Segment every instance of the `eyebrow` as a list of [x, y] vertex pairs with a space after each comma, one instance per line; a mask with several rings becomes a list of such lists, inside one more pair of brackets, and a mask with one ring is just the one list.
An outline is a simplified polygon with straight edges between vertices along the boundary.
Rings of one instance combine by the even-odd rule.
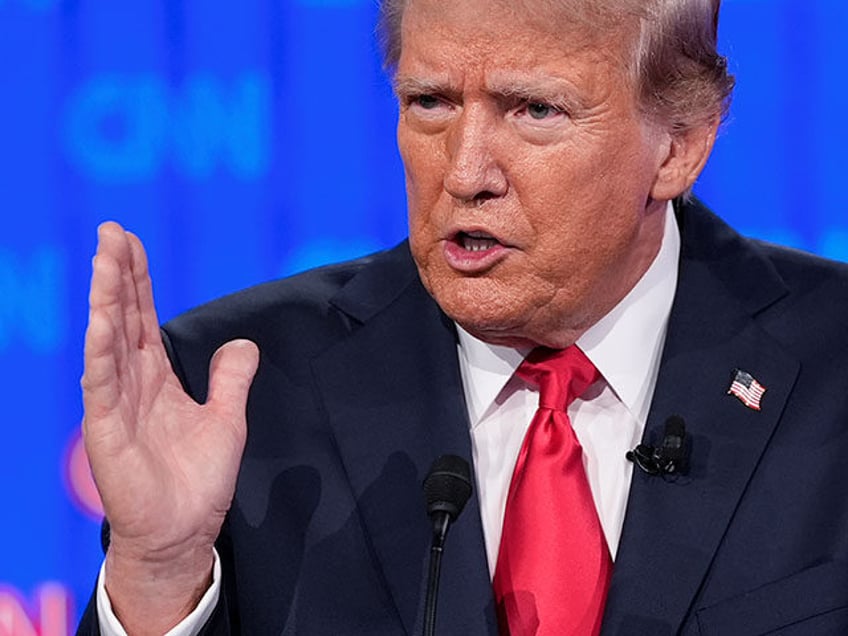
[[427, 79], [412, 77], [397, 77], [396, 75], [392, 83], [394, 92], [398, 95], [415, 95], [437, 93], [445, 92], [449, 86], [449, 82], [445, 81]]
[[[540, 101], [564, 108], [580, 107], [582, 101], [578, 92], [570, 82], [556, 77], [546, 76], [517, 77], [513, 74], [495, 73], [487, 80], [486, 93], [496, 98], [519, 99], [531, 101]], [[392, 83], [395, 94], [400, 97], [413, 95], [440, 94], [454, 95], [463, 91], [446, 78], [427, 78], [411, 76], [396, 76]]]
[[492, 94], [513, 98], [519, 98], [527, 100], [539, 100], [549, 103], [566, 106], [579, 102], [579, 95], [572, 84], [564, 80], [548, 76], [536, 77], [518, 77], [496, 74], [487, 81], [487, 91]]

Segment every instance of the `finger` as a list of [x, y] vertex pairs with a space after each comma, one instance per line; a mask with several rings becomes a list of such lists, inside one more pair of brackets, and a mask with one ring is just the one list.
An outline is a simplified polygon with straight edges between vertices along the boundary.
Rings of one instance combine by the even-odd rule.
[[143, 344], [162, 347], [162, 339], [159, 328], [159, 324], [152, 291], [152, 282], [150, 277], [148, 259], [142, 243], [134, 233], [126, 232], [131, 251], [133, 277], [141, 324], [141, 338]]
[[219, 412], [222, 417], [234, 424], [244, 422], [248, 392], [259, 363], [259, 350], [255, 343], [248, 340], [241, 339], [231, 341], [219, 348], [214, 355], [210, 364], [209, 392], [207, 405]]
[[125, 272], [129, 267], [129, 250], [124, 230], [117, 223], [109, 222], [101, 225], [98, 229], [98, 247], [94, 260], [89, 300], [91, 313], [100, 312], [112, 323], [114, 331], [113, 349], [114, 349], [120, 368], [130, 349], [128, 342], [132, 337], [127, 331], [125, 306], [126, 302], [125, 281]]
[[81, 380], [84, 407], [83, 430], [86, 446], [93, 465], [97, 464], [98, 454], [96, 450], [107, 439], [110, 445], [125, 443], [129, 436], [131, 423], [114, 416], [120, 405], [122, 390], [117, 371], [117, 362], [113, 347], [114, 333], [113, 325], [103, 312], [93, 311], [90, 319], [86, 334], [84, 375]]
[[121, 251], [119, 234], [123, 234], [123, 229], [115, 223], [105, 223], [98, 228], [98, 241], [96, 254], [92, 262], [92, 283], [89, 296], [89, 302], [92, 307], [109, 309], [120, 304], [121, 263]]
[[134, 273], [134, 261], [128, 232], [124, 230], [118, 238], [120, 245], [121, 253], [122, 297], [122, 303], [124, 327], [128, 351], [131, 353], [142, 346], [142, 324]]
[[98, 253], [93, 260], [91, 284], [89, 296], [89, 325], [98, 320], [106, 324], [100, 324], [97, 330], [92, 333], [100, 336], [94, 340], [86, 336], [86, 357], [103, 355], [108, 352], [115, 361], [117, 373], [126, 357], [123, 329], [123, 313], [121, 307], [121, 281], [120, 266], [109, 253]]
[[120, 390], [114, 346], [115, 334], [112, 323], [103, 311], [92, 311], [85, 337], [84, 370], [81, 382], [84, 405], [87, 415], [97, 418], [105, 416], [118, 405]]

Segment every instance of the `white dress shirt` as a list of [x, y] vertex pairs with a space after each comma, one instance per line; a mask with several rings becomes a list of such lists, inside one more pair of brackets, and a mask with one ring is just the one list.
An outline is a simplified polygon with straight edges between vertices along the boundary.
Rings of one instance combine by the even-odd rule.
[[[578, 339], [578, 345], [603, 376], [568, 407], [568, 414], [583, 451], [584, 464], [593, 496], [612, 557], [616, 556], [632, 473], [632, 465], [624, 455], [641, 441], [656, 381], [667, 325], [676, 288], [680, 243], [676, 221], [669, 203], [662, 245], [651, 266], [625, 298], [609, 313]], [[490, 573], [494, 574], [508, 489], [516, 460], [526, 432], [538, 405], [538, 392], [513, 374], [528, 352], [484, 343], [459, 328], [459, 359], [470, 423], [474, 466]]]
[[[583, 451], [584, 464], [603, 530], [613, 559], [617, 552], [633, 468], [624, 454], [640, 443], [656, 382], [662, 349], [677, 282], [680, 240], [674, 215], [669, 202], [661, 248], [652, 265], [625, 298], [576, 342], [603, 376], [568, 407], [568, 414]], [[458, 354], [470, 424], [474, 467], [490, 574], [494, 574], [509, 483], [523, 439], [538, 405], [538, 391], [512, 375], [528, 352], [484, 343], [459, 328]], [[213, 612], [220, 593], [220, 563], [216, 552], [212, 584], [194, 611], [165, 636], [194, 636]], [[104, 567], [100, 570], [97, 588], [97, 608], [102, 636], [127, 636], [112, 610], [104, 584]]]

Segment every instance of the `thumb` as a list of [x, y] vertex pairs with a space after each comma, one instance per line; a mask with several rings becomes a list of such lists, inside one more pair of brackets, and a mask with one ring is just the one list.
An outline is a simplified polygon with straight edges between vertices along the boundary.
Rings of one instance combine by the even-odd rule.
[[240, 339], [225, 343], [215, 352], [210, 363], [209, 387], [207, 404], [231, 420], [240, 421], [236, 418], [244, 418], [248, 392], [259, 363], [259, 351], [257, 345], [250, 340]]

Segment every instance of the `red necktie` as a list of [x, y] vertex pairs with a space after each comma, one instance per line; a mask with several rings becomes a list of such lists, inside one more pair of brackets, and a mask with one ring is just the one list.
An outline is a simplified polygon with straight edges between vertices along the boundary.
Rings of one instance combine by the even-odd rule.
[[501, 634], [515, 636], [591, 636], [599, 633], [612, 565], [610, 556], [582, 462], [582, 449], [574, 433], [566, 411], [567, 406], [599, 377], [598, 372], [582, 351], [573, 346], [563, 350], [535, 349], [515, 373], [529, 383], [539, 387], [539, 406], [525, 437], [510, 484], [494, 581], [494, 588]]

